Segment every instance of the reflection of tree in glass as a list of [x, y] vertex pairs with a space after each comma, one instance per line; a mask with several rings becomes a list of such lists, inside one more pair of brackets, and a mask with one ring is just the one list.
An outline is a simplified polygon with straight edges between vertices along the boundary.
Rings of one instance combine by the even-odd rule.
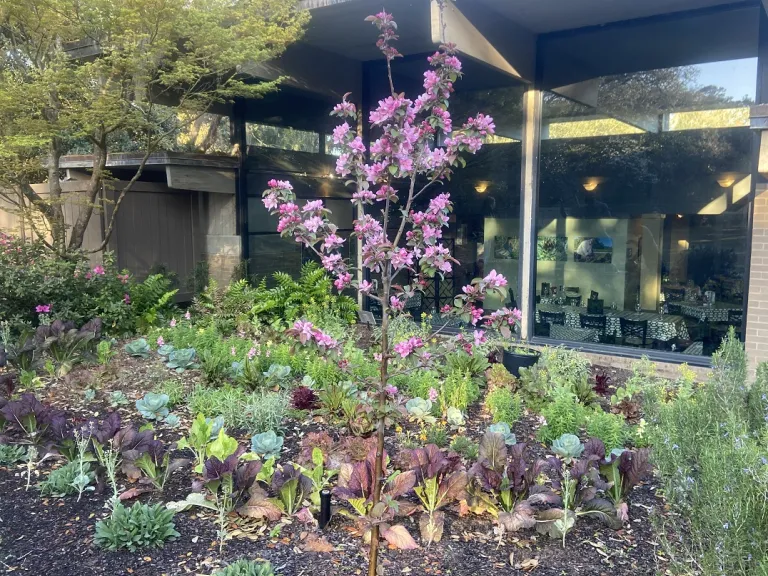
[[314, 132], [299, 130], [291, 128], [261, 124], [249, 124], [247, 126], [247, 141], [249, 145], [260, 147], [276, 148], [285, 150], [300, 151], [314, 153], [319, 153], [319, 135]]

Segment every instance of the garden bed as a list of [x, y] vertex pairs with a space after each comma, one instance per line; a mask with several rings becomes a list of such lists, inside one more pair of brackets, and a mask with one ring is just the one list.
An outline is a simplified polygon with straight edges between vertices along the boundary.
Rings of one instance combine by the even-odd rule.
[[[230, 516], [231, 535], [220, 554], [214, 513], [198, 509], [176, 514], [175, 521], [180, 537], [156, 549], [147, 549], [137, 553], [104, 551], [93, 544], [95, 522], [110, 515], [105, 505], [107, 491], [85, 494], [82, 499], [41, 497], [33, 483], [48, 474], [53, 459], [34, 469], [31, 488], [26, 490], [26, 466], [0, 467], [0, 560], [5, 571], [13, 573], [48, 574], [52, 576], [132, 574], [143, 575], [208, 574], [240, 557], [269, 559], [277, 573], [287, 576], [318, 574], [355, 575], [367, 572], [367, 548], [356, 534], [351, 521], [337, 514], [323, 532], [294, 518], [268, 523]], [[383, 549], [382, 562], [387, 574], [431, 574], [474, 575], [526, 572], [548, 575], [654, 574], [657, 566], [657, 550], [649, 515], [663, 509], [652, 481], [633, 489], [630, 499], [630, 522], [616, 532], [591, 519], [580, 520], [568, 537], [567, 545], [531, 530], [499, 537], [495, 523], [487, 517], [459, 516], [455, 505], [449, 508], [443, 540], [417, 550]], [[133, 407], [134, 401], [172, 375], [161, 362], [128, 357], [121, 350], [106, 369], [99, 367], [77, 368], [65, 377], [50, 381], [38, 394], [41, 400], [63, 410], [76, 419], [100, 418], [113, 409], [108, 405], [111, 393], [120, 389], [131, 403], [117, 409], [125, 422], [143, 423]], [[312, 432], [327, 431], [334, 437], [339, 433], [321, 417], [296, 412], [286, 425], [282, 462], [297, 457], [301, 438]], [[189, 466], [172, 474], [162, 493], [143, 494], [137, 499], [149, 503], [182, 500], [190, 491], [191, 473]], [[536, 441], [537, 416], [525, 413], [513, 428], [519, 442], [528, 442], [533, 457], [551, 455], [546, 446]], [[490, 421], [477, 404], [468, 411], [465, 435], [478, 442]], [[156, 436], [166, 442], [177, 441], [192, 419], [182, 404], [175, 411], [183, 420], [178, 430], [156, 425]], [[178, 377], [188, 392], [201, 380], [200, 373], [191, 369]], [[397, 436], [389, 432], [385, 446], [397, 458]], [[414, 534], [419, 534], [416, 520], [406, 519], [403, 524]], [[83, 392], [90, 386], [97, 390], [95, 399], [86, 402]], [[627, 374], [613, 370], [613, 385], [620, 385]], [[243, 443], [248, 443], [248, 436], [231, 431]], [[191, 456], [177, 450], [172, 456]], [[121, 481], [121, 491], [132, 486]], [[601, 373], [611, 369], [594, 368]]]

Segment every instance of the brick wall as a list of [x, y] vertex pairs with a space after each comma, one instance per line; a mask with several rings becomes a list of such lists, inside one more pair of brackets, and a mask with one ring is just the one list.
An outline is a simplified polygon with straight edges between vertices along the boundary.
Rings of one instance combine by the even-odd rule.
[[768, 191], [757, 189], [754, 204], [752, 247], [749, 286], [746, 339], [746, 350], [750, 360], [750, 369], [754, 369], [758, 362], [768, 361]]

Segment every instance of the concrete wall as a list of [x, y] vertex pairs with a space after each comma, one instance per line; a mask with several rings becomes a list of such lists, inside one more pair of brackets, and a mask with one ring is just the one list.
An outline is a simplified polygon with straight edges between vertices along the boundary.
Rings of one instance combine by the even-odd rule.
[[234, 195], [217, 193], [200, 193], [202, 205], [201, 215], [202, 221], [201, 233], [202, 257], [208, 262], [210, 276], [214, 278], [221, 287], [229, 283], [235, 270], [241, 261], [241, 239], [236, 233], [236, 204]]

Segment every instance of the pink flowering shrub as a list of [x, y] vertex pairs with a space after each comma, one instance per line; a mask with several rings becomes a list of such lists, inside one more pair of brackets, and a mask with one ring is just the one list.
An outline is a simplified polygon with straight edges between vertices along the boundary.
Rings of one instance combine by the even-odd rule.
[[41, 313], [51, 320], [71, 321], [76, 325], [81, 325], [95, 317], [101, 318], [106, 332], [120, 334], [135, 331], [136, 320], [151, 303], [147, 304], [149, 290], [132, 280], [127, 271], [118, 271], [111, 253], [105, 254], [103, 264], [92, 266], [84, 253], [69, 253], [65, 259], [55, 254], [39, 242], [26, 242], [15, 236], [0, 233], [0, 319], [8, 319], [14, 328], [24, 323], [38, 325]]
[[[442, 241], [453, 207], [449, 193], [440, 189], [456, 169], [465, 165], [465, 156], [477, 153], [486, 137], [495, 134], [493, 118], [482, 114], [455, 123], [449, 111], [449, 100], [463, 69], [452, 45], [443, 45], [427, 60], [431, 68], [424, 73], [423, 93], [412, 99], [394, 89], [391, 69], [392, 61], [400, 55], [392, 43], [397, 39], [397, 27], [391, 15], [383, 12], [368, 18], [380, 31], [377, 45], [386, 59], [391, 94], [381, 100], [364, 121], [368, 121], [375, 137], [368, 147], [357, 132], [359, 116], [356, 106], [345, 97], [330, 113], [342, 122], [333, 130], [333, 143], [342, 150], [336, 162], [336, 172], [352, 190], [352, 200], [360, 214], [353, 224], [353, 234], [361, 244], [360, 260], [377, 278], [374, 282], [357, 280], [357, 270], [341, 256], [344, 243], [322, 200], [310, 200], [300, 206], [289, 181], [271, 180], [263, 194], [264, 207], [278, 217], [277, 231], [315, 252], [339, 291], [352, 287], [378, 303], [382, 310], [381, 349], [373, 356], [381, 363], [380, 382], [374, 394], [378, 428], [374, 477], [379, 479], [384, 468], [384, 426], [393, 411], [397, 391], [388, 380], [399, 372], [432, 365], [457, 345], [451, 338], [425, 350], [424, 338], [414, 337], [391, 343], [387, 329], [391, 318], [403, 313], [406, 300], [424, 287], [429, 276], [449, 274], [457, 262]], [[493, 269], [485, 277], [472, 280], [442, 313], [458, 316], [477, 327], [472, 340], [479, 344], [485, 341], [485, 329], [492, 328], [508, 338], [519, 319], [519, 311], [504, 309], [486, 313], [481, 305], [489, 291], [504, 295], [508, 281]], [[301, 343], [333, 349], [334, 345], [324, 345], [314, 326], [306, 320], [297, 321], [289, 333]], [[375, 574], [378, 542], [378, 526], [373, 527], [370, 574]], [[394, 284], [394, 277], [406, 272], [415, 280], [408, 286]], [[381, 483], [375, 482], [372, 498], [374, 505], [380, 500]], [[437, 135], [443, 136], [441, 146], [435, 145]]]

